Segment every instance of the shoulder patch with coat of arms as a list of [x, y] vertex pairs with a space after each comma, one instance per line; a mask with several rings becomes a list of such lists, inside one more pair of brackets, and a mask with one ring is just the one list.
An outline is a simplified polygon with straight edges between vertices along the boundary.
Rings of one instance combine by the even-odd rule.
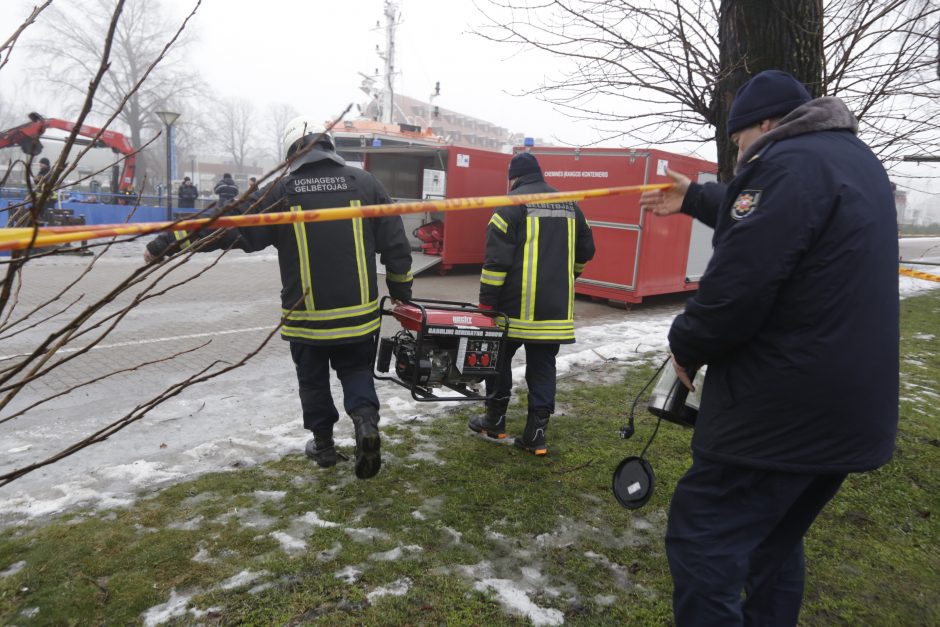
[[730, 214], [733, 219], [740, 220], [746, 217], [755, 211], [758, 206], [761, 194], [761, 190], [743, 190], [737, 197], [731, 207]]

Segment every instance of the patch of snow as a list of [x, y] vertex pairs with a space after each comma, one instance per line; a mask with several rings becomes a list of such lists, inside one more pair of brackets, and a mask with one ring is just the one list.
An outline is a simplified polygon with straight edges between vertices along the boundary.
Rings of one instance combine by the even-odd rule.
[[415, 545], [408, 545], [406, 546], [400, 546], [388, 551], [375, 553], [369, 555], [368, 559], [374, 561], [396, 561], [408, 554], [418, 553], [424, 550], [422, 547]]
[[594, 596], [594, 603], [599, 606], [604, 607], [609, 607], [614, 605], [617, 601], [617, 597], [614, 595], [599, 595]]
[[330, 549], [326, 549], [321, 551], [317, 554], [317, 561], [330, 561], [334, 559], [342, 549], [342, 544], [338, 542], [335, 542]]
[[348, 584], [352, 584], [356, 582], [362, 574], [362, 572], [352, 566], [348, 566], [343, 569], [334, 573], [335, 578], [344, 580]]
[[385, 596], [404, 596], [409, 590], [412, 583], [410, 579], [406, 577], [395, 581], [387, 586], [377, 588], [367, 594], [368, 601], [373, 604], [376, 599]]
[[217, 586], [222, 590], [230, 590], [250, 584], [266, 574], [266, 571], [254, 572], [244, 570], [239, 573], [222, 582]]
[[205, 548], [200, 548], [196, 555], [191, 558], [191, 562], [192, 561], [199, 563], [211, 563], [216, 561], [211, 555]]
[[142, 615], [143, 624], [147, 627], [155, 627], [168, 621], [174, 618], [181, 617], [187, 613], [187, 607], [189, 602], [194, 595], [193, 593], [185, 594], [177, 594], [176, 590], [172, 588], [169, 600], [164, 603], [154, 606], [145, 611]]
[[533, 625], [539, 626], [546, 625], [562, 625], [564, 621], [564, 615], [560, 610], [553, 608], [542, 608], [530, 600], [528, 592], [520, 587], [516, 582], [506, 579], [485, 579], [475, 584], [475, 589], [482, 592], [490, 591], [495, 592], [499, 602], [511, 613], [523, 616], [531, 621]]
[[203, 521], [203, 515], [199, 515], [191, 519], [184, 521], [176, 521], [167, 525], [168, 529], [187, 531], [191, 531], [197, 529]]
[[317, 513], [311, 510], [298, 519], [301, 521], [307, 523], [315, 527], [326, 528], [330, 528], [339, 527], [338, 523], [328, 521], [321, 519]]
[[275, 502], [283, 500], [287, 493], [283, 491], [265, 491], [259, 490], [254, 492], [255, 499], [259, 502], [273, 501]]
[[281, 531], [275, 531], [268, 534], [273, 538], [278, 541], [285, 553], [289, 555], [297, 555], [302, 553], [307, 549], [307, 544], [304, 540], [300, 539]]
[[385, 540], [389, 539], [388, 534], [378, 529], [369, 527], [367, 528], [347, 528], [343, 530], [356, 542], [372, 542], [376, 540]]
[[0, 571], [0, 579], [7, 578], [16, 574], [22, 570], [26, 565], [26, 561], [20, 561], [11, 565], [3, 571]]

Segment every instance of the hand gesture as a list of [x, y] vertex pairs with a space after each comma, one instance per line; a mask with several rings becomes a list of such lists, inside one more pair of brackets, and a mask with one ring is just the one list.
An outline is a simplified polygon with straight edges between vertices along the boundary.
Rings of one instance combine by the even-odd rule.
[[677, 172], [667, 169], [666, 173], [673, 181], [672, 187], [661, 190], [642, 192], [640, 199], [640, 206], [642, 210], [652, 211], [656, 216], [667, 216], [679, 212], [691, 182], [689, 178]]

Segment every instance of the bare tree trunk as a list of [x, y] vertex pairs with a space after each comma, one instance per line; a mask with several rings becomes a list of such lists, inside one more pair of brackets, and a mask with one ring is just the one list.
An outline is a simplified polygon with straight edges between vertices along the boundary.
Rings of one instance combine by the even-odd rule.
[[713, 105], [718, 151], [720, 180], [729, 181], [733, 175], [738, 152], [727, 136], [727, 118], [736, 90], [753, 75], [768, 69], [779, 69], [789, 72], [805, 84], [814, 97], [821, 95], [824, 60], [823, 47], [823, 0], [722, 0], [719, 15], [719, 62], [721, 71], [717, 81]]

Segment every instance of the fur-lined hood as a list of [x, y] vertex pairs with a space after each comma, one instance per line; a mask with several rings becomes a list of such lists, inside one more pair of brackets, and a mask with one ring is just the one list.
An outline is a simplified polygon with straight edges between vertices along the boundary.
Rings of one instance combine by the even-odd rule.
[[820, 97], [798, 107], [781, 119], [779, 125], [759, 137], [743, 154], [736, 167], [736, 171], [740, 169], [742, 164], [747, 163], [771, 143], [802, 134], [832, 130], [848, 130], [857, 135], [858, 123], [854, 115], [840, 99], [835, 97]]

